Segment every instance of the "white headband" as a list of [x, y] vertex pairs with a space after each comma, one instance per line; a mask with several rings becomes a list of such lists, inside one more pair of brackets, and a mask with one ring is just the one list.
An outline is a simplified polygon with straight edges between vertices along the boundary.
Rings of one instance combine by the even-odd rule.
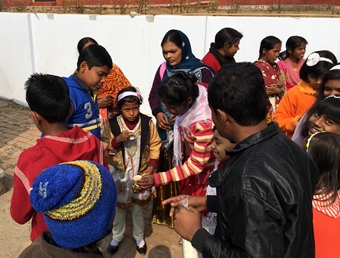
[[340, 70], [340, 64], [333, 66], [330, 70], [330, 71], [333, 70]]
[[309, 55], [306, 61], [306, 65], [310, 67], [313, 66], [315, 66], [318, 62], [323, 61], [333, 64], [333, 61], [328, 58], [322, 57], [317, 53], [313, 53]]
[[119, 94], [117, 98], [118, 102], [122, 99], [128, 96], [136, 96], [138, 99], [138, 96], [136, 92], [129, 91], [125, 91], [127, 92], [124, 92], [120, 94]]
[[328, 96], [324, 99], [333, 98], [340, 99], [340, 95], [331, 95], [329, 96]]

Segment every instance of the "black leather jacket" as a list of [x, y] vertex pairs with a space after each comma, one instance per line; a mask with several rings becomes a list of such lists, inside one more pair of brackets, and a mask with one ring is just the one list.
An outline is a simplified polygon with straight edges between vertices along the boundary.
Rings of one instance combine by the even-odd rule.
[[277, 124], [273, 123], [264, 130], [249, 137], [236, 146], [233, 151], [227, 152], [233, 158], [209, 177], [209, 185], [217, 187], [217, 196], [207, 198], [207, 205], [209, 210], [217, 212], [217, 228], [213, 236], [203, 229], [198, 230], [194, 236], [192, 242], [193, 246], [201, 252], [204, 258], [213, 257], [247, 257], [266, 258], [270, 257], [309, 258], [314, 257], [314, 240], [312, 218], [312, 198], [318, 169], [301, 148], [280, 132]]

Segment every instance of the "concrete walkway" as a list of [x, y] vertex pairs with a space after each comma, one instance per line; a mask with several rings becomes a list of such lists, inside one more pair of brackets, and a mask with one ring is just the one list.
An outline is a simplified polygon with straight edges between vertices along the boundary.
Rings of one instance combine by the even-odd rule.
[[[36, 128], [32, 120], [28, 109], [16, 104], [11, 101], [0, 99], [0, 169], [4, 170], [6, 174], [6, 187], [8, 192], [0, 196], [0, 257], [4, 258], [17, 257], [26, 246], [30, 244], [29, 236], [30, 224], [20, 225], [16, 223], [11, 219], [9, 212], [10, 199], [12, 193], [13, 177], [13, 171], [20, 153], [24, 150], [34, 145], [41, 134]], [[135, 242], [132, 236], [131, 219], [130, 214], [128, 214], [127, 221], [127, 227], [124, 240], [121, 242], [119, 251], [112, 257], [123, 258], [141, 257], [158, 258], [177, 258], [182, 257], [182, 247], [178, 244], [179, 238], [175, 231], [165, 226], [157, 225], [150, 223], [151, 211], [151, 204], [145, 210], [146, 229], [145, 233], [148, 250], [146, 256], [141, 256], [136, 250]], [[106, 251], [110, 239], [108, 238], [103, 240], [103, 250], [105, 249], [104, 256], [108, 258], [111, 257]]]

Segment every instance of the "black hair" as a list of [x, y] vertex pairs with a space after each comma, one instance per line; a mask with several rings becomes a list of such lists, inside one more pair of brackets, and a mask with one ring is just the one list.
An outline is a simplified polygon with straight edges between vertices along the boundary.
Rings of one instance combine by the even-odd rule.
[[190, 97], [191, 97], [194, 103], [199, 95], [199, 91], [198, 87], [195, 83], [197, 82], [197, 78], [193, 75], [186, 73], [182, 71], [178, 71], [173, 75], [165, 80], [158, 88], [157, 92], [160, 99], [166, 99], [169, 105], [177, 106], [180, 105]]
[[292, 52], [303, 44], [303, 43], [307, 45], [308, 43], [306, 39], [300, 36], [292, 36], [288, 38], [286, 42], [286, 50], [280, 53], [279, 58], [280, 60], [284, 60], [288, 58], [290, 54], [288, 50], [289, 50]]
[[334, 69], [336, 70], [331, 70], [324, 74], [322, 79], [322, 83], [319, 90], [317, 94], [317, 99], [313, 105], [310, 109], [306, 114], [306, 118], [303, 122], [301, 129], [300, 135], [304, 136], [302, 137], [306, 137], [308, 136], [309, 128], [309, 119], [316, 111], [316, 104], [317, 106], [319, 102], [325, 98], [324, 93], [325, 86], [328, 80], [340, 80], [340, 70], [338, 69]]
[[236, 42], [241, 39], [242, 39], [243, 35], [235, 29], [226, 27], [226, 28], [221, 29], [215, 36], [214, 47], [217, 49], [222, 49], [226, 42], [229, 46], [229, 48]]
[[164, 44], [169, 41], [173, 43], [178, 47], [181, 49], [182, 49], [182, 40], [180, 35], [177, 30], [169, 30], [164, 36], [161, 42], [161, 46], [162, 48]]
[[[119, 111], [120, 111], [123, 104], [127, 102], [129, 103], [133, 103], [135, 102], [139, 104], [140, 106], [143, 102], [143, 99], [141, 95], [140, 98], [139, 98], [135, 96], [127, 96], [118, 101], [117, 106]], [[124, 88], [119, 91], [117, 95], [117, 98], [121, 93], [128, 92], [136, 92], [137, 94], [137, 89], [135, 87], [131, 86]]]
[[87, 47], [83, 50], [80, 53], [77, 64], [77, 71], [79, 71], [81, 63], [85, 61], [87, 64], [89, 71], [92, 67], [96, 66], [99, 67], [103, 66], [107, 66], [111, 71], [112, 67], [112, 60], [109, 54], [106, 49], [102, 46], [93, 44]]
[[335, 70], [331, 70], [325, 73], [322, 78], [322, 82], [319, 90], [317, 94], [317, 99], [321, 99], [325, 98], [324, 94], [325, 86], [327, 82], [327, 81], [332, 80], [340, 80], [340, 69], [333, 69]]
[[211, 81], [208, 88], [208, 97], [209, 105], [216, 114], [218, 108], [228, 114], [241, 126], [253, 126], [258, 124], [266, 118], [267, 110], [267, 99], [264, 81], [261, 70], [251, 63], [245, 62], [241, 63], [235, 63], [222, 68]]
[[336, 201], [339, 188], [340, 190], [340, 136], [334, 133], [329, 133], [325, 132], [314, 135], [310, 142], [308, 149], [308, 155], [318, 167], [320, 171], [317, 178], [314, 194], [318, 195], [319, 194], [328, 195], [332, 193], [327, 199], [319, 199], [319, 201], [327, 202], [331, 201], [326, 205], [330, 205]]
[[314, 114], [316, 112], [320, 115], [324, 114], [325, 115], [331, 120], [332, 120], [337, 123], [340, 123], [340, 95], [334, 95], [334, 97], [332, 96], [330, 96], [318, 102], [315, 106], [315, 110]]
[[268, 36], [263, 39], [262, 40], [260, 44], [259, 55], [259, 60], [263, 55], [262, 50], [264, 49], [269, 50], [273, 49], [277, 43], [281, 43], [281, 40], [278, 38], [274, 36]]
[[66, 83], [61, 77], [53, 75], [45, 74], [40, 74], [36, 73], [31, 75], [25, 83], [26, 95], [26, 100], [31, 110], [37, 113], [45, 119], [49, 123], [58, 123], [65, 122], [71, 107], [69, 92], [69, 89]]
[[307, 64], [308, 56], [301, 68], [299, 74], [302, 81], [308, 82], [308, 75], [311, 75], [316, 77], [321, 76], [322, 76], [327, 72], [328, 72], [333, 65], [337, 63], [337, 59], [333, 53], [327, 50], [323, 50], [319, 51], [316, 51], [311, 54], [315, 53], [319, 54], [320, 57], [322, 57], [330, 59], [333, 63], [330, 63], [326, 61], [320, 61], [316, 64], [313, 66], [308, 66]]
[[89, 42], [91, 42], [97, 45], [98, 45], [97, 41], [90, 37], [85, 37], [81, 39], [80, 39], [77, 45], [77, 48], [79, 55], [80, 53], [83, 49], [85, 45]]

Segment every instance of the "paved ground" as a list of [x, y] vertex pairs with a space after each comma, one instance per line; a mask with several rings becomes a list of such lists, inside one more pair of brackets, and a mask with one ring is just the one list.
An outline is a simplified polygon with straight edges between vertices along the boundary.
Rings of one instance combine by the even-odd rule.
[[[29, 223], [22, 225], [16, 224], [11, 218], [9, 212], [9, 205], [12, 191], [13, 177], [13, 170], [16, 164], [18, 157], [23, 150], [33, 145], [40, 134], [32, 122], [28, 109], [16, 104], [11, 101], [0, 99], [0, 168], [6, 172], [6, 187], [8, 192], [0, 196], [0, 258], [17, 257], [21, 250], [30, 243], [29, 238], [29, 231], [30, 227]], [[150, 223], [151, 209], [151, 205], [145, 209], [145, 219], [147, 223], [145, 232], [148, 249], [146, 256], [142, 256], [137, 253], [134, 240], [131, 233], [131, 223], [127, 223], [127, 228], [124, 240], [121, 243], [119, 251], [113, 257], [122, 258], [140, 257], [159, 258], [175, 258], [182, 257], [182, 249], [178, 242], [179, 238], [175, 231], [165, 226], [156, 225]], [[103, 247], [106, 248], [110, 239], [108, 238], [103, 240]], [[103, 255], [108, 258], [111, 257], [107, 252]], [[131, 221], [128, 214], [127, 221]]]

